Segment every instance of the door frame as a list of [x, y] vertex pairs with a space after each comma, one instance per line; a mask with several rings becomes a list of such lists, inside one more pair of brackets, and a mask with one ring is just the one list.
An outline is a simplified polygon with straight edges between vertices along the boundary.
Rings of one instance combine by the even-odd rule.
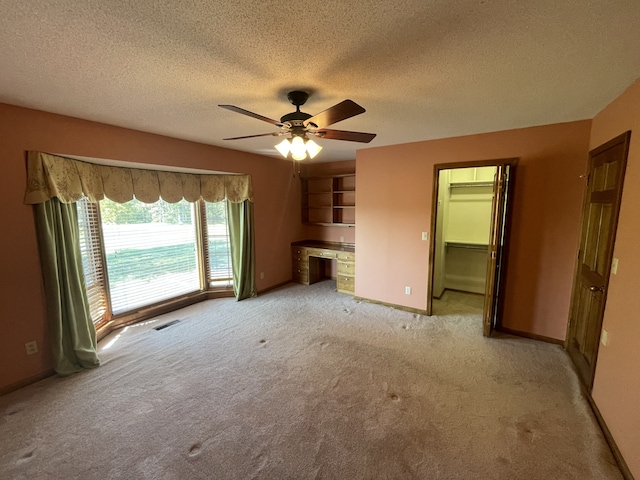
[[[578, 291], [580, 287], [580, 273], [582, 265], [580, 254], [585, 225], [585, 210], [590, 201], [589, 176], [591, 172], [592, 160], [596, 156], [617, 145], [622, 144], [624, 153], [620, 173], [621, 177], [619, 190], [613, 204], [614, 208], [612, 223], [612, 229], [606, 241], [611, 243], [605, 263], [606, 267], [602, 297], [602, 303], [599, 314], [595, 358], [590, 373], [590, 379], [583, 379], [582, 375], [578, 373], [579, 378], [590, 394], [592, 390], [598, 357], [602, 327], [608, 294], [612, 263], [620, 211], [630, 144], [631, 131], [626, 131], [589, 151], [587, 166], [586, 180], [584, 188], [580, 226], [580, 236], [577, 247], [577, 251], [573, 275], [573, 281], [567, 323], [567, 329], [564, 348], [575, 363], [569, 352], [573, 329], [571, 322], [578, 304]], [[576, 371], [580, 370], [576, 365]]]
[[[504, 196], [504, 201], [506, 202], [504, 240], [499, 273], [499, 277], [495, 283], [493, 294], [497, 304], [496, 324], [494, 328], [501, 327], [504, 301], [505, 284], [504, 280], [507, 269], [510, 236], [511, 218], [513, 210], [513, 197], [516, 174], [516, 168], [519, 158], [504, 158], [497, 159], [469, 161], [434, 164], [433, 174], [431, 220], [431, 232], [429, 246], [429, 253], [427, 285], [427, 296], [426, 315], [432, 315], [433, 301], [433, 288], [435, 259], [437, 216], [438, 211], [439, 175], [441, 170], [475, 167], [502, 166], [509, 166], [509, 181]], [[499, 291], [496, 297], [496, 290]]]

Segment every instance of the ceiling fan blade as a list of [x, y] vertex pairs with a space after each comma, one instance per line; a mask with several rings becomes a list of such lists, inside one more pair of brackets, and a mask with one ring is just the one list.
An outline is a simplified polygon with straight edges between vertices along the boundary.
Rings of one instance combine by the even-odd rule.
[[284, 134], [287, 132], [274, 132], [272, 133], [267, 133], [254, 135], [244, 136], [226, 138], [222, 139], [224, 140], [234, 140], [251, 138], [269, 136], [279, 136]]
[[365, 109], [351, 100], [347, 99], [327, 109], [304, 121], [305, 127], [312, 123], [317, 128], [322, 128], [360, 114], [365, 112]]
[[218, 105], [219, 107], [238, 113], [260, 120], [261, 120], [274, 125], [281, 126], [281, 122], [269, 118], [241, 108], [231, 105]]
[[325, 129], [323, 130], [319, 130], [313, 133], [315, 135], [321, 138], [337, 140], [353, 141], [355, 142], [368, 143], [373, 140], [376, 136], [376, 134], [359, 132], [345, 131], [329, 129]]

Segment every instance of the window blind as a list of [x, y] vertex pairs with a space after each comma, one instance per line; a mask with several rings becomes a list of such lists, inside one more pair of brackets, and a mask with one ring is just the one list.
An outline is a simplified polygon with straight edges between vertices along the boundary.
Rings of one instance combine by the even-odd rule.
[[205, 202], [205, 216], [203, 223], [206, 227], [207, 247], [207, 262], [208, 280], [209, 286], [223, 286], [227, 287], [232, 285], [232, 271], [226, 207], [226, 201], [212, 203], [210, 202]]
[[162, 200], [147, 205], [135, 199], [122, 205], [106, 199], [100, 202], [100, 209], [112, 313], [117, 314], [200, 290], [197, 251], [197, 238], [195, 222], [194, 204], [183, 200], [177, 203], [168, 203]]
[[99, 326], [107, 320], [108, 307], [105, 286], [104, 268], [102, 258], [99, 212], [96, 203], [90, 203], [85, 196], [77, 204], [80, 249], [91, 318], [94, 325]]

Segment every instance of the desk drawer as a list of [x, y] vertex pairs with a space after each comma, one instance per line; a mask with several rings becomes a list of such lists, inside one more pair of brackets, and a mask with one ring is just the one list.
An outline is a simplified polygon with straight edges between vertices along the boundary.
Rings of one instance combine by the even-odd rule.
[[304, 247], [292, 247], [292, 256], [295, 257], [305, 257], [308, 255], [307, 252], [308, 249]]
[[348, 293], [353, 294], [355, 290], [355, 280], [353, 276], [338, 275], [337, 277], [336, 284], [337, 290], [344, 293]]
[[355, 262], [355, 253], [351, 252], [338, 252], [336, 258], [341, 261]]
[[337, 253], [334, 251], [317, 248], [307, 248], [308, 255], [317, 257], [334, 259], [335, 258]]
[[298, 267], [294, 266], [292, 270], [292, 278], [294, 282], [302, 283], [308, 285], [309, 283], [309, 276], [308, 269], [303, 267]]
[[337, 271], [338, 275], [349, 275], [353, 276], [355, 273], [355, 263], [349, 262], [338, 261], [337, 264]]
[[302, 256], [294, 255], [292, 258], [292, 263], [295, 264], [308, 264], [308, 256]]
[[308, 269], [309, 264], [308, 259], [309, 258], [293, 257], [292, 260], [292, 265], [294, 269], [299, 268], [303, 268]]

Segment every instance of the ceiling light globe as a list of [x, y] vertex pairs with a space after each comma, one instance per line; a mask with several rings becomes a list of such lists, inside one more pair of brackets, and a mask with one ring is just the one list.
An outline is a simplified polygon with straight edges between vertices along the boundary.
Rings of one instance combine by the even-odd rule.
[[323, 148], [312, 140], [308, 140], [306, 143], [306, 149], [308, 153], [310, 158], [313, 159], [322, 149]]
[[286, 158], [291, 148], [291, 144], [290, 144], [288, 139], [284, 139], [283, 141], [276, 145], [275, 144], [275, 148], [282, 154], [282, 156]]
[[305, 145], [303, 138], [299, 136], [295, 136], [291, 141], [291, 149], [290, 149], [293, 160], [304, 160], [306, 157], [306, 153], [307, 153]]

